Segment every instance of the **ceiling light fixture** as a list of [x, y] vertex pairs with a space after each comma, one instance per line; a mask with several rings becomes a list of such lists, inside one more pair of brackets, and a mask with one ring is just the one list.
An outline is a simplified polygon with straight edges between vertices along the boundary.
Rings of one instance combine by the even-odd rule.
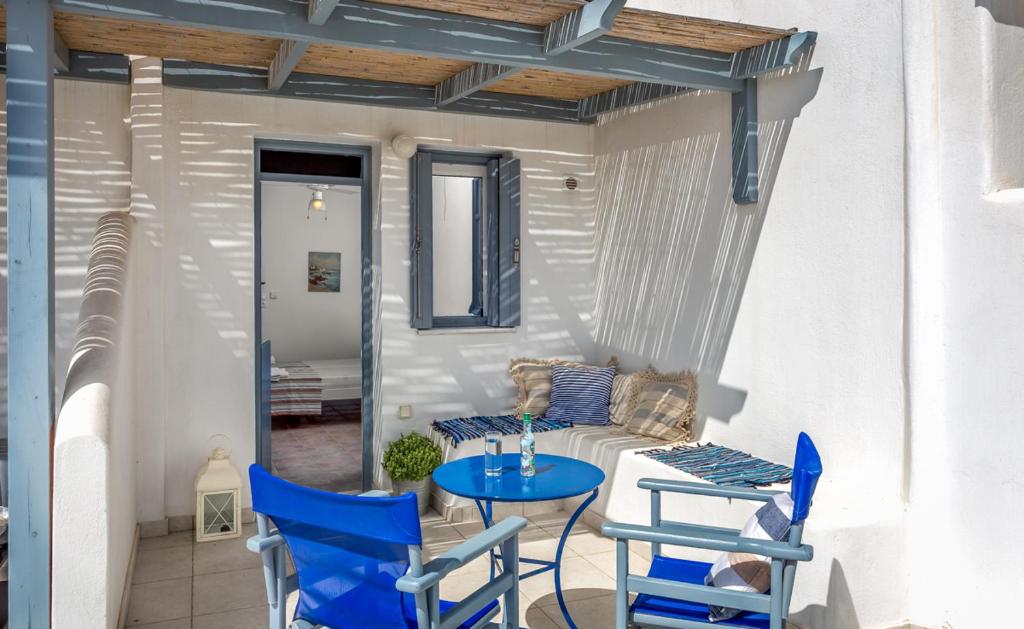
[[310, 217], [310, 214], [314, 212], [322, 212], [325, 221], [327, 220], [326, 209], [326, 205], [324, 199], [324, 191], [327, 186], [308, 186], [312, 191], [312, 195], [307, 206], [307, 221]]

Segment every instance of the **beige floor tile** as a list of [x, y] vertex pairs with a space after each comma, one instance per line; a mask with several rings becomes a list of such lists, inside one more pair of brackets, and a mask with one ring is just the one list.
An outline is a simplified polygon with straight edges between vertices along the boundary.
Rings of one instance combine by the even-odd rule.
[[187, 618], [191, 612], [191, 577], [160, 581], [132, 586], [127, 614], [126, 625], [133, 626], [183, 618]]
[[264, 606], [193, 617], [192, 629], [253, 629], [268, 626], [269, 609]]
[[[616, 589], [614, 580], [581, 557], [563, 557], [562, 566], [562, 591], [566, 600], [579, 600], [603, 595]], [[543, 606], [557, 603], [554, 584], [553, 571], [521, 581], [520, 590], [533, 601]]]
[[246, 531], [247, 527], [243, 527], [243, 535], [239, 538], [213, 542], [197, 543], [194, 549], [194, 574], [201, 575], [255, 568], [262, 566], [259, 555], [249, 551], [246, 547], [246, 541], [251, 534], [255, 534], [255, 527], [250, 531]]
[[[614, 551], [616, 547], [615, 540], [604, 536], [600, 533], [577, 521], [569, 535], [566, 545], [578, 555], [583, 556], [603, 552]], [[554, 535], [561, 535], [563, 530], [545, 526], [545, 530]]]
[[523, 626], [529, 629], [558, 629], [559, 625], [549, 617], [543, 608], [532, 602], [523, 612], [524, 619]]
[[[588, 555], [582, 557], [595, 566], [605, 574], [614, 579], [617, 562], [617, 552], [613, 551]], [[646, 575], [650, 567], [650, 560], [634, 552], [630, 552], [629, 557], [629, 572], [632, 574]]]
[[191, 546], [194, 538], [194, 532], [190, 531], [185, 531], [154, 537], [140, 539], [139, 546], [139, 551], [174, 547]]
[[193, 593], [193, 613], [197, 616], [266, 605], [266, 593], [262, 568], [256, 568], [231, 572], [194, 576]]
[[[567, 602], [567, 606], [574, 623], [580, 628], [593, 629], [615, 629], [615, 603], [614, 592], [584, 600]], [[543, 606], [542, 610], [557, 627], [567, 629], [568, 625], [560, 609], [557, 604], [552, 606]]]
[[192, 544], [184, 546], [180, 545], [163, 548], [147, 549], [140, 549], [137, 555], [132, 581], [135, 584], [147, 583], [162, 580], [192, 576]]

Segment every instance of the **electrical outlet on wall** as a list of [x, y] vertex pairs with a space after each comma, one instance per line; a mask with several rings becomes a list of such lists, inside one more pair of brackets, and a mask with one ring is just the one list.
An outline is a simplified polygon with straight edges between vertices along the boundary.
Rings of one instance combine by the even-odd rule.
[[398, 417], [401, 419], [408, 419], [412, 417], [412, 405], [400, 405], [398, 411]]

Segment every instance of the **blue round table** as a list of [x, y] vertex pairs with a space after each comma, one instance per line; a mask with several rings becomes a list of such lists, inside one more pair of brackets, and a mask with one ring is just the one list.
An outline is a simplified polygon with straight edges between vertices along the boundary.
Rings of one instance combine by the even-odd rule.
[[[599, 485], [606, 479], [601, 469], [589, 463], [572, 458], [538, 453], [535, 460], [536, 474], [530, 478], [521, 476], [519, 469], [519, 454], [503, 454], [502, 459], [502, 472], [500, 476], [487, 477], [484, 473], [484, 455], [463, 458], [442, 465], [433, 472], [433, 480], [441, 488], [454, 495], [475, 500], [486, 527], [493, 526], [492, 511], [493, 502], [532, 502], [563, 499], [590, 493], [568, 520], [559, 541], [554, 562], [520, 557], [521, 562], [539, 565], [538, 569], [520, 575], [520, 580], [553, 570], [556, 595], [561, 610], [569, 626], [576, 628], [564, 601], [561, 585], [561, 559], [569, 533], [582, 512], [597, 498]], [[491, 552], [491, 575], [493, 580], [495, 568], [495, 553]]]

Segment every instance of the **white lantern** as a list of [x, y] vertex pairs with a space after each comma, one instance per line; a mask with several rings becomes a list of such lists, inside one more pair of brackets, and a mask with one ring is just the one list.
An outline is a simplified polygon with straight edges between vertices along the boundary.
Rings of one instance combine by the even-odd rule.
[[195, 480], [196, 501], [196, 542], [202, 542], [233, 538], [241, 536], [241, 514], [240, 505], [241, 477], [231, 462], [225, 449], [219, 447], [214, 449], [206, 464], [200, 469]]

